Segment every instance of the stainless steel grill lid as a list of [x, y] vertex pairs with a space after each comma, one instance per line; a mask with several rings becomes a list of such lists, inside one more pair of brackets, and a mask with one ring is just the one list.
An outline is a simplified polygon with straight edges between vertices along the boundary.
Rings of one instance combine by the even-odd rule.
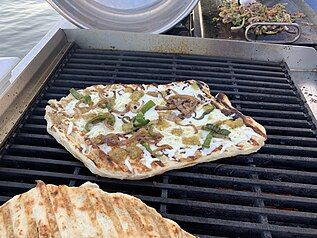
[[78, 0], [47, 0], [60, 14], [79, 27], [84, 28], [103, 29], [121, 31], [157, 33], [161, 33], [171, 28], [189, 14], [198, 2], [200, 0]]

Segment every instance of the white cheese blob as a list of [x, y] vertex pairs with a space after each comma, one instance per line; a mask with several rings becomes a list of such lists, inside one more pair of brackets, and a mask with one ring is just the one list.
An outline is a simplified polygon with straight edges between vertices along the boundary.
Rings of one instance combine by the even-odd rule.
[[94, 105], [98, 104], [99, 100], [100, 100], [99, 93], [97, 92], [93, 92], [89, 94], [92, 100]]
[[157, 105], [161, 105], [164, 101], [164, 100], [161, 96], [155, 97], [145, 94], [144, 94], [139, 101], [145, 104], [147, 102], [151, 100]]
[[133, 172], [133, 169], [131, 164], [129, 160], [130, 159], [125, 159], [125, 162], [124, 162], [126, 166], [129, 170], [131, 172]]
[[178, 84], [173, 86], [172, 89], [179, 94], [188, 95], [198, 98], [198, 94], [204, 95], [204, 94], [200, 89], [196, 90], [192, 87], [190, 83], [181, 83], [183, 84]]
[[81, 144], [82, 152], [85, 156], [86, 155], [89, 154], [92, 147], [92, 145]]
[[123, 123], [122, 119], [118, 117], [115, 115], [115, 123], [113, 127], [115, 132], [115, 133], [119, 133], [123, 132], [122, 127]]
[[70, 135], [71, 134], [73, 129], [73, 124], [74, 126], [73, 122], [69, 122], [68, 125], [67, 131], [67, 135]]
[[152, 167], [152, 163], [155, 161], [159, 161], [159, 159], [157, 158], [153, 158], [152, 156], [146, 149], [142, 148], [143, 152], [143, 157], [140, 161], [148, 168], [151, 169]]
[[149, 92], [157, 92], [158, 90], [158, 88], [152, 85], [147, 85], [146, 90]]
[[256, 133], [255, 133], [253, 129], [244, 125], [242, 127], [238, 128], [232, 129], [230, 134], [229, 135], [230, 140], [236, 144], [238, 144], [244, 141], [246, 141], [250, 140], [252, 136], [260, 136]]
[[70, 116], [73, 116], [75, 112], [74, 109], [76, 105], [79, 101], [80, 100], [75, 99], [71, 101], [64, 107], [66, 108], [64, 108], [66, 113]]
[[93, 125], [90, 129], [90, 130], [87, 134], [89, 138], [91, 138], [98, 137], [96, 136], [103, 134], [101, 135], [106, 135], [113, 132], [113, 131], [107, 128], [103, 122], [99, 122], [101, 123], [97, 123]]
[[[129, 93], [125, 92], [121, 89], [116, 91], [117, 97], [115, 101], [115, 105], [114, 108], [119, 111], [123, 111], [125, 110], [125, 106], [130, 102], [131, 102], [130, 95], [131, 97], [131, 93]], [[118, 94], [118, 91], [120, 91], [120, 93], [121, 95]]]
[[78, 129], [78, 130], [83, 131], [85, 129], [86, 121], [82, 118], [80, 118], [80, 119], [74, 122]]
[[[212, 112], [207, 115], [205, 115], [203, 119], [199, 120], [194, 119], [193, 117], [187, 118], [185, 118], [182, 122], [182, 124], [186, 124], [191, 123], [195, 125], [196, 126], [202, 126], [208, 124], [206, 123], [211, 123], [211, 124], [216, 122], [225, 120], [230, 119], [232, 118], [220, 113], [222, 112], [218, 109], [214, 109]], [[204, 112], [204, 111], [202, 108], [196, 111], [196, 117], [200, 117]]]
[[144, 115], [146, 119], [149, 119], [151, 121], [158, 120], [159, 118], [158, 112], [154, 109], [153, 108], [151, 109], [144, 114], [146, 115]]
[[205, 155], [210, 155], [213, 151], [219, 147], [224, 145], [228, 143], [232, 143], [230, 141], [219, 138], [213, 138], [211, 139], [210, 148], [203, 148], [202, 150], [202, 154]]
[[83, 114], [83, 116], [91, 116], [89, 115], [93, 116], [98, 114], [102, 114], [108, 112], [108, 110], [106, 107], [105, 109], [97, 107], [97, 108], [91, 110]]
[[77, 106], [80, 108], [90, 107], [89, 106], [89, 105], [85, 103], [81, 103]]
[[107, 154], [113, 149], [111, 147], [106, 144], [100, 144], [102, 145], [98, 145], [99, 149], [101, 150], [106, 154]]
[[187, 146], [186, 148], [182, 149], [180, 149], [177, 153], [177, 155], [180, 155], [182, 157], [187, 157], [194, 156], [196, 152], [200, 147], [201, 146], [193, 145], [191, 146]]

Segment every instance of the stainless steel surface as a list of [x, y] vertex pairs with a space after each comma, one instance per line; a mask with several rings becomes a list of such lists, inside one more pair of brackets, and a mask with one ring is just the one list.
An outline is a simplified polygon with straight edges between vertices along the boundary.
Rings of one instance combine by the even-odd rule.
[[6, 137], [17, 122], [46, 80], [49, 75], [58, 63], [71, 43], [68, 43], [63, 30], [57, 31], [53, 37], [48, 40], [46, 44], [36, 56], [35, 54], [32, 60], [24, 69], [18, 77], [0, 97], [0, 136], [0, 146]]
[[199, 2], [196, 6], [193, 11], [193, 23], [192, 21], [194, 33], [193, 34], [194, 36], [204, 38], [205, 36], [203, 24], [202, 8], [200, 0]]
[[195, 6], [199, 0], [89, 0], [79, 0], [81, 1], [73, 0], [66, 1], [62, 0], [47, 0], [60, 14], [79, 27], [89, 29], [103, 29], [119, 31], [137, 32], [156, 33], [161, 33], [166, 31], [174, 26], [189, 14]]
[[[258, 23], [253, 23], [246, 27], [245, 32], [245, 36], [246, 40], [250, 41], [259, 42], [273, 43], [284, 44], [293, 43], [297, 41], [300, 38], [301, 34], [301, 30], [300, 26], [296, 23], [282, 23], [264, 22], [260, 22]], [[254, 40], [250, 38], [249, 37], [250, 29], [251, 31], [253, 27], [254, 28], [258, 26], [275, 26], [292, 27], [297, 29], [297, 31], [293, 33], [293, 32], [290, 34], [295, 34], [294, 38], [289, 40]]]
[[307, 93], [307, 88], [312, 92], [317, 92], [317, 53], [315, 49], [310, 47], [294, 46], [251, 42], [187, 37], [121, 32], [94, 30], [73, 29], [71, 30], [60, 30], [50, 39], [40, 52], [32, 61], [7, 91], [0, 99], [0, 105], [5, 105], [0, 110], [0, 144], [7, 134], [13, 127], [34, 96], [39, 90], [41, 86], [49, 74], [71, 42], [76, 42], [81, 48], [100, 49], [124, 50], [169, 53], [174, 53], [236, 58], [240, 59], [268, 61], [273, 61], [277, 62], [282, 61], [286, 62], [290, 69], [292, 78], [295, 84], [302, 90], [308, 104], [315, 118], [317, 117], [317, 101]]

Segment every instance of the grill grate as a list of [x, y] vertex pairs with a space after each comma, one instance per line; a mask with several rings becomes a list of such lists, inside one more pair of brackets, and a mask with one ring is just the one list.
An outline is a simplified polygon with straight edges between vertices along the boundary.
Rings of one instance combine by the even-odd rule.
[[[40, 179], [48, 183], [78, 186], [87, 180], [98, 183], [102, 189], [110, 192], [119, 191], [137, 196], [165, 216], [175, 220], [186, 230], [202, 237], [317, 237], [317, 149], [316, 128], [301, 98], [289, 76], [286, 65], [282, 63], [249, 61], [201, 56], [197, 56], [120, 51], [93, 50], [81, 49], [74, 45], [29, 108], [26, 114], [5, 144], [0, 155], [0, 205], [16, 194], [24, 192], [34, 186], [34, 180]], [[199, 165], [177, 171], [171, 171], [163, 175], [140, 181], [122, 181], [97, 177], [92, 174], [78, 161], [57, 143], [46, 131], [46, 122], [43, 117], [47, 101], [52, 98], [58, 99], [66, 95], [70, 87], [81, 88], [96, 84], [121, 83], [164, 83], [187, 79], [202, 80], [209, 84], [213, 94], [223, 92], [227, 94], [236, 108], [255, 119], [266, 127], [269, 138], [266, 145], [258, 153]]]

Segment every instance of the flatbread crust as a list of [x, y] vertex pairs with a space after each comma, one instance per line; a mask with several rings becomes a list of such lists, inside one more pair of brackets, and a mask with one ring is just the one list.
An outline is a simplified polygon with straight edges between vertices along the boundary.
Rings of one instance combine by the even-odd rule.
[[[152, 163], [151, 169], [147, 168], [146, 166], [132, 165], [133, 169], [129, 170], [125, 164], [119, 164], [112, 160], [107, 156], [98, 148], [92, 146], [89, 153], [83, 153], [82, 144], [85, 142], [80, 134], [80, 132], [76, 131], [69, 135], [64, 132], [67, 131], [67, 127], [63, 122], [58, 123], [54, 122], [51, 115], [56, 112], [55, 108], [59, 106], [57, 100], [50, 100], [50, 104], [46, 108], [47, 131], [76, 158], [83, 162], [86, 167], [93, 173], [104, 177], [108, 177], [120, 179], [132, 179], [130, 180], [142, 179], [161, 174], [167, 171], [192, 166], [201, 163], [213, 161], [223, 158], [231, 157], [253, 153], [257, 151], [263, 146], [266, 139], [266, 133], [265, 128], [250, 117], [244, 115], [232, 106], [228, 98], [223, 94], [218, 94], [215, 98], [211, 95], [208, 85], [202, 82], [191, 80], [188, 83], [198, 83], [201, 90], [205, 93], [205, 97], [208, 97], [216, 108], [220, 110], [224, 113], [231, 113], [243, 119], [245, 125], [251, 128], [257, 133], [257, 137], [252, 137], [253, 143], [246, 141], [240, 143], [239, 146], [232, 146], [227, 148], [223, 151], [219, 150], [213, 151], [211, 155], [201, 156], [198, 158], [191, 158], [179, 160], [171, 160], [167, 158], [161, 159], [161, 161]], [[107, 86], [98, 85], [87, 88], [106, 87], [111, 87]], [[138, 87], [141, 85], [127, 85], [130, 87]], [[69, 95], [65, 99], [73, 96]], [[174, 85], [179, 83], [177, 82], [172, 84]]]
[[49, 184], [47, 185], [41, 181], [37, 181], [37, 186], [25, 193], [15, 196], [0, 207], [0, 237], [14, 237], [18, 238], [31, 237], [50, 237], [54, 238], [65, 237], [89, 237], [93, 238], [106, 237], [112, 238], [116, 237], [120, 238], [131, 237], [175, 237], [179, 238], [194, 237], [194, 236], [181, 229], [179, 225], [172, 220], [164, 218], [152, 208], [143, 203], [141, 200], [132, 196], [120, 193], [108, 193], [101, 190], [98, 185], [87, 182], [79, 187], [69, 187], [64, 185], [58, 186]]

